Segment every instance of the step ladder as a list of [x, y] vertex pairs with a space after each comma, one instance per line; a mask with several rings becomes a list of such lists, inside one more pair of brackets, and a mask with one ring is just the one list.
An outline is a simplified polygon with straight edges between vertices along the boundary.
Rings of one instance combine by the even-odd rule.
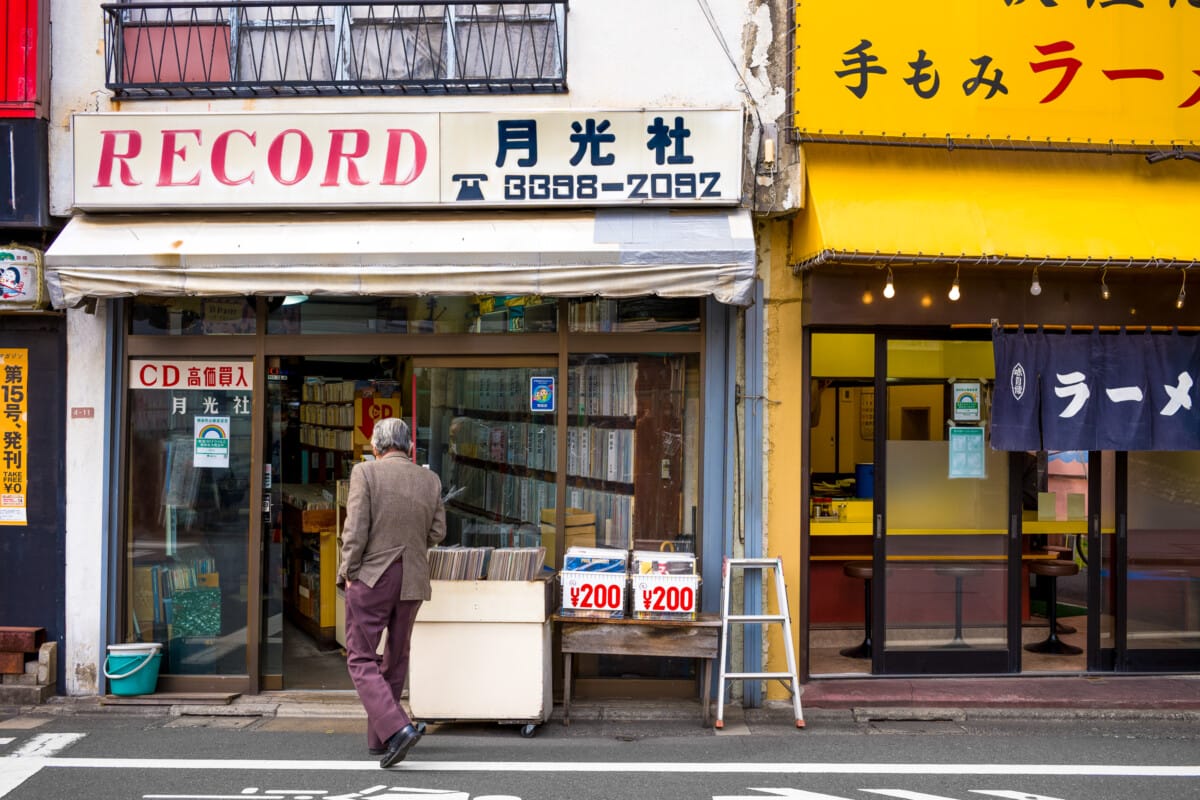
[[[736, 680], [779, 680], [791, 693], [796, 728], [805, 727], [800, 697], [802, 690], [799, 685], [791, 628], [791, 623], [784, 581], [782, 560], [778, 558], [726, 558], [723, 563], [722, 580], [722, 605], [721, 612], [722, 630], [720, 650], [719, 684], [715, 728], [723, 729], [723, 714], [727, 683]], [[788, 672], [761, 672], [727, 671], [727, 665], [731, 623], [746, 625], [782, 624]], [[773, 570], [777, 607], [780, 613], [755, 615], [730, 613], [730, 599], [734, 570], [742, 570], [743, 577], [747, 570]], [[745, 605], [743, 592], [743, 610]]]

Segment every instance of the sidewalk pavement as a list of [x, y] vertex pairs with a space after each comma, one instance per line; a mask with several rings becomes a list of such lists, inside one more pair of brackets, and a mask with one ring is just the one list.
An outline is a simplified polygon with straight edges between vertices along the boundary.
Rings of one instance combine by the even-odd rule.
[[[882, 719], [1001, 718], [1143, 718], [1200, 720], [1200, 675], [1142, 675], [1103, 675], [921, 678], [867, 678], [817, 679], [803, 685], [802, 705], [806, 721], [826, 718]], [[366, 717], [354, 691], [297, 691], [247, 695], [147, 695], [142, 698], [52, 697], [44, 705], [0, 708], [0, 718], [9, 715], [61, 715], [103, 713], [179, 716], [212, 716], [358, 720]], [[676, 721], [699, 718], [698, 700], [652, 701], [626, 699], [572, 700], [571, 721]], [[791, 701], [771, 699], [758, 708], [744, 708], [738, 703], [726, 703], [726, 720], [791, 721]], [[550, 721], [561, 721], [561, 706], [555, 706]]]

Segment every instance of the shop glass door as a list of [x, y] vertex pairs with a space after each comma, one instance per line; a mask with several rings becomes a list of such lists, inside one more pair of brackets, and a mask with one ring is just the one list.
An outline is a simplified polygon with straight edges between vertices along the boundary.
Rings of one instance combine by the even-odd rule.
[[1197, 512], [1197, 499], [1200, 495], [1200, 452], [1134, 452], [1127, 454], [1127, 529], [1119, 532], [1123, 544], [1124, 614], [1117, 638], [1117, 669], [1124, 671], [1194, 671], [1200, 667], [1200, 516]]
[[[1022, 672], [1080, 672], [1113, 668], [1114, 597], [1115, 461], [1112, 452], [1064, 451], [1019, 452], [1022, 541], [1021, 568]], [[1055, 632], [1049, 632], [1051, 602], [1054, 606]], [[1057, 574], [1051, 577], [1041, 568], [1048, 564]]]
[[883, 343], [887, 370], [876, 417], [886, 430], [877, 440], [877, 464], [882, 461], [884, 514], [877, 521], [874, 567], [877, 630], [874, 671], [895, 674], [1001, 673], [1010, 670], [1009, 551], [1009, 455], [989, 448], [986, 433], [988, 399], [994, 376], [992, 347], [989, 341], [916, 340], [892, 338]]
[[169, 677], [243, 675], [247, 674], [248, 546], [251, 521], [250, 494], [252, 463], [252, 365], [250, 361], [138, 359], [130, 363], [128, 474], [128, 544], [127, 549], [128, 639], [163, 643], [162, 672]]

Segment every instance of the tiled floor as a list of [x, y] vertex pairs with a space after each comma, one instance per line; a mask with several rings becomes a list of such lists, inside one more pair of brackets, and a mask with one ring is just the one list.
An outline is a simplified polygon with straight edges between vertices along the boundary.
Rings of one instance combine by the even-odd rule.
[[[863, 639], [863, 631], [859, 629], [820, 629], [811, 632], [809, 643], [809, 666], [811, 675], [870, 675], [870, 659], [851, 658], [840, 655], [839, 650], [858, 645]], [[1080, 673], [1086, 671], [1086, 654], [1072, 655], [1047, 655], [1021, 650], [1022, 673]], [[1075, 630], [1070, 633], [1060, 632], [1059, 638], [1066, 643], [1086, 649], [1086, 616], [1075, 617], [1060, 618], [1060, 623]], [[1035, 618], [1023, 626], [1023, 645], [1039, 642], [1047, 638], [1047, 625], [1045, 619]], [[976, 642], [997, 646], [1003, 643], [996, 631], [977, 632], [969, 629], [963, 633], [967, 643]], [[931, 646], [944, 639], [949, 640], [951, 633], [942, 631], [912, 631], [908, 634], [915, 641], [928, 641]]]

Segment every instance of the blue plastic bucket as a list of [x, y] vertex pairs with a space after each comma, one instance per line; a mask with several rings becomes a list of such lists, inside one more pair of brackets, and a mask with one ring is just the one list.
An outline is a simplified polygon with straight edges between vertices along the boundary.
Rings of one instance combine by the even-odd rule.
[[864, 499], [869, 499], [873, 498], [874, 481], [874, 467], [873, 463], [858, 463], [855, 471], [856, 479], [856, 487], [855, 491], [856, 497]]
[[148, 694], [155, 692], [161, 660], [161, 643], [110, 644], [103, 668], [104, 675], [109, 681], [111, 694], [125, 696]]

